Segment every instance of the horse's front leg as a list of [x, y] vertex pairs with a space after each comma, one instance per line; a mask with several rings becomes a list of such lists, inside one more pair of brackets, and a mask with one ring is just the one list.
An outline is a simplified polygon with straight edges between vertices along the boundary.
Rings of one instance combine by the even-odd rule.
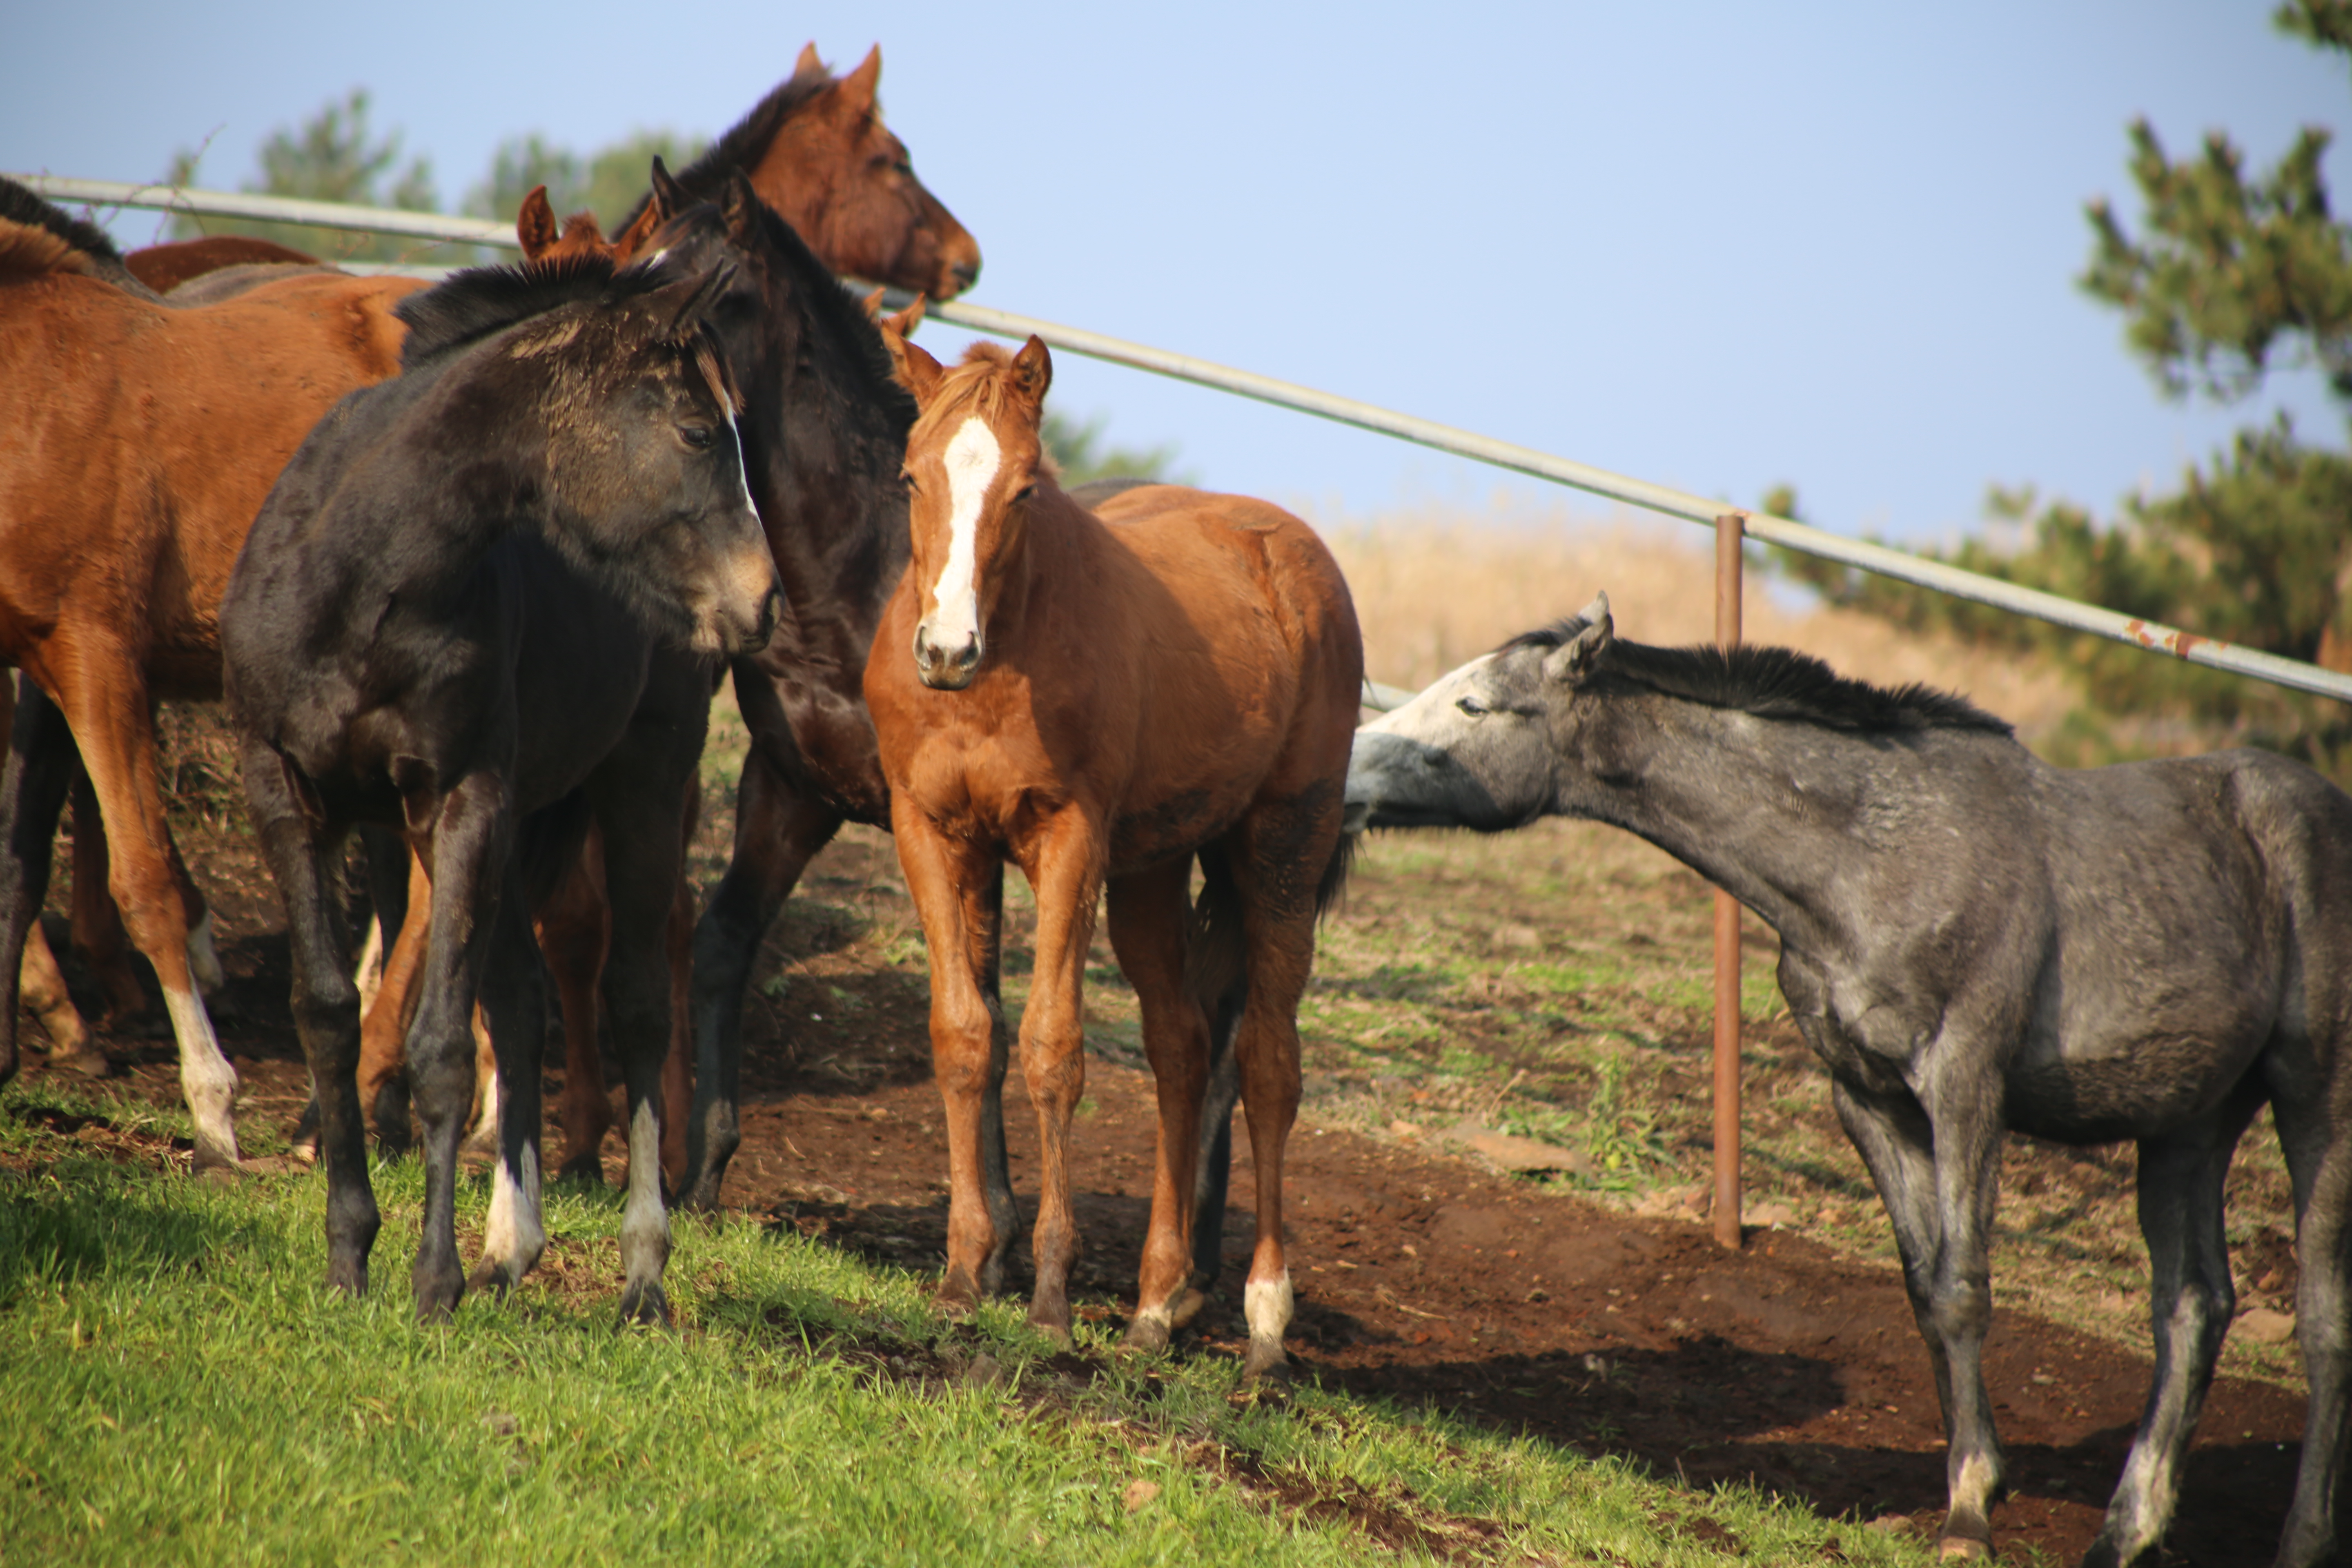
[[405, 1053], [427, 1178], [422, 1231], [412, 1286], [420, 1321], [446, 1318], [461, 1299], [464, 1282], [455, 1236], [454, 1198], [458, 1153], [475, 1096], [476, 1056], [472, 1022], [485, 954], [491, 945], [510, 858], [513, 827], [506, 781], [492, 773], [467, 774], [444, 795], [432, 829], [430, 931], [416, 1014]]
[[2099, 1536], [2084, 1561], [2091, 1566], [2135, 1563], [2159, 1542], [2177, 1504], [2179, 1470], [2210, 1382], [2236, 1300], [2228, 1263], [2223, 1211], [2224, 1182], [2234, 1147], [2263, 1097], [2260, 1080], [2250, 1076], [2234, 1102], [2226, 1104], [2209, 1124], [2138, 1145], [2137, 1180], [2139, 1216], [2152, 1265], [2150, 1300], [2157, 1360], [2148, 1401]]
[[975, 1307], [988, 1284], [990, 1259], [1000, 1257], [1000, 1240], [986, 1194], [982, 1134], [983, 1103], [989, 1081], [993, 1017], [981, 981], [987, 955], [996, 945], [983, 888], [1001, 878], [1001, 865], [991, 852], [942, 833], [902, 795], [893, 800], [893, 830], [901, 866], [924, 932], [929, 957], [931, 1003], [929, 1023], [935, 1077], [942, 1097], [949, 1154], [950, 1202], [946, 1266], [937, 1297], [942, 1305], [960, 1310]]
[[1948, 1557], [1987, 1557], [1991, 1552], [1990, 1512], [2005, 1485], [2005, 1466], [1981, 1377], [1981, 1347], [1991, 1316], [1988, 1240], [1997, 1173], [1998, 1126], [1988, 1117], [1943, 1116], [1932, 1123], [1916, 1100], [1863, 1096], [1841, 1080], [1833, 1082], [1833, 1096], [1842, 1123], [1873, 1175], [1894, 1229], [1916, 1321], [1928, 1351], [1944, 1415], [1948, 1446], [1948, 1515], [1940, 1532], [1941, 1551]]
[[551, 895], [535, 910], [539, 944], [555, 984], [564, 1043], [564, 1083], [557, 1117], [564, 1137], [558, 1179], [602, 1184], [601, 1148], [613, 1119], [598, 1046], [597, 989], [610, 948], [611, 928], [601, 833], [591, 830]]
[[308, 1063], [319, 1111], [319, 1154], [327, 1174], [328, 1284], [357, 1296], [366, 1289], [368, 1257], [381, 1221], [370, 1183], [363, 1118], [356, 1084], [361, 1027], [358, 991], [351, 977], [330, 851], [332, 847], [297, 796], [291, 765], [268, 744], [248, 738], [241, 747], [241, 772], [253, 826], [284, 905], [292, 960], [292, 1014]]
[[2296, 1333], [2305, 1366], [2308, 1404], [2295, 1490], [2275, 1559], [2278, 1568], [2314, 1568], [2343, 1560], [2336, 1498], [2352, 1437], [2352, 1117], [2346, 1114], [2352, 1062], [2352, 1034], [2341, 1025], [2315, 1039], [2311, 1055], [2318, 1069], [2297, 1082], [2278, 1082], [2272, 1107], [2295, 1193], [2297, 1262]]
[[1201, 1110], [1209, 1075], [1210, 1037], [1200, 1005], [1184, 984], [1192, 858], [1186, 856], [1160, 868], [1109, 881], [1107, 903], [1108, 932], [1123, 973], [1138, 995], [1146, 1054], [1154, 1075], [1159, 1121], [1150, 1225], [1143, 1253], [1136, 1309], [1125, 1343], [1144, 1352], [1165, 1349], [1172, 1330], [1198, 1310], [1198, 1292], [1191, 1289], [1195, 1163], [1201, 1153]]
[[1060, 1340], [1070, 1337], [1068, 1277], [1081, 1247], [1071, 1203], [1067, 1154], [1068, 1133], [1084, 1085], [1083, 1018], [1084, 968], [1091, 942], [1108, 842], [1104, 825], [1080, 806], [1066, 809], [1018, 850], [1037, 904], [1034, 967], [1020, 1035], [1022, 1066], [1040, 1133], [1040, 1197], [1031, 1244], [1034, 1271], [1030, 1322]]
[[1003, 1089], [1010, 1060], [1010, 1034], [1002, 1002], [1002, 955], [1003, 867], [999, 863], [977, 888], [965, 889], [971, 928], [978, 935], [980, 984], [991, 1021], [989, 1066], [980, 1117], [980, 1157], [986, 1205], [996, 1240], [982, 1267], [981, 1287], [986, 1294], [1000, 1294], [1020, 1224], [1019, 1207], [1012, 1188], [1005, 1136]]
[[[842, 816], [792, 791], [755, 746], [746, 759], [739, 791], [735, 841], [730, 862], [695, 929], [692, 969], [694, 1039], [693, 1108], [687, 1131], [687, 1173], [679, 1201], [683, 1208], [707, 1210], [717, 1207], [728, 1164], [740, 1142], [741, 1007], [762, 938], [807, 864], [841, 827]], [[739, 691], [764, 679], [744, 665], [738, 668]]]

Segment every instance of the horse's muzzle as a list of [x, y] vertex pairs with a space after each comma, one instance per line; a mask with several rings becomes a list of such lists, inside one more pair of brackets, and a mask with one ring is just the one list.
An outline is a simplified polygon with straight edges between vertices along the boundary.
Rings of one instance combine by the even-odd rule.
[[945, 690], [960, 690], [969, 687], [976, 675], [982, 657], [981, 640], [976, 634], [967, 637], [957, 649], [944, 649], [930, 639], [928, 624], [918, 626], [914, 640], [914, 653], [919, 679], [929, 688]]

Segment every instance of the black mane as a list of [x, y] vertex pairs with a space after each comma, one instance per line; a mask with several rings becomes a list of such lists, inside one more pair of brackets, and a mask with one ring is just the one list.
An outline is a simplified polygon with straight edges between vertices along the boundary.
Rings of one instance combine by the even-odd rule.
[[122, 267], [122, 256], [108, 236], [94, 225], [74, 217], [16, 182], [0, 176], [0, 219], [44, 230], [78, 250], [117, 268]]
[[[1617, 638], [1609, 647], [1604, 667], [1609, 672], [1674, 697], [1772, 719], [1801, 721], [1849, 731], [1886, 733], [1938, 729], [1975, 730], [2009, 735], [2012, 726], [1955, 694], [1915, 682], [1892, 689], [1841, 676], [1818, 658], [1784, 647], [1745, 645], [1727, 651], [1709, 645], [1661, 647]], [[1586, 627], [1582, 617], [1573, 616], [1513, 639], [1504, 647], [1558, 647]]]
[[879, 330], [860, 301], [813, 252], [792, 226], [763, 201], [754, 200], [751, 206], [795, 288], [807, 300], [812, 324], [824, 334], [863, 373], [868, 384], [865, 390], [891, 410], [905, 428], [911, 429], [917, 412], [912, 395], [898, 384]]
[[[730, 129], [720, 135], [698, 158], [675, 176], [679, 185], [695, 197], [707, 199], [715, 195], [731, 169], [740, 168], [748, 174], [763, 157], [781, 126], [795, 112], [835, 82], [828, 72], [814, 71], [796, 74], [775, 88]], [[650, 190], [635, 202], [612, 232], [626, 231], [643, 214], [651, 198]]]
[[574, 302], [632, 298], [673, 280], [656, 263], [616, 268], [608, 256], [585, 253], [541, 263], [469, 268], [458, 271], [435, 288], [407, 297], [394, 307], [394, 314], [410, 328], [401, 354], [404, 372], [435, 354], [480, 339], [528, 319]]

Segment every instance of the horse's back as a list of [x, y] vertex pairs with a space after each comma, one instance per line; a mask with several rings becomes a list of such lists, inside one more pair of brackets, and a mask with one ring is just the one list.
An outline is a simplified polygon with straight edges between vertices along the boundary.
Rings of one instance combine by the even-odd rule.
[[[1137, 765], [1129, 796], [1201, 801], [1205, 816], [1237, 812], [1249, 798], [1297, 796], [1344, 778], [1362, 676], [1360, 638], [1345, 579], [1323, 542], [1304, 522], [1269, 502], [1172, 486], [1156, 486], [1116, 495], [1099, 510], [1111, 536], [1150, 576], [1157, 591], [1137, 595], [1125, 612], [1146, 657], [1137, 722]], [[1148, 857], [1140, 827], [1121, 832], [1120, 850]]]

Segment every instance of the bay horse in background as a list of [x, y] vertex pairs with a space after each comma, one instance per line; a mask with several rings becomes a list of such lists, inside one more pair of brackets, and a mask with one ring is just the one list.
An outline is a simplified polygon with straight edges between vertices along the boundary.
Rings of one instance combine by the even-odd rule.
[[[983, 1188], [980, 1126], [996, 1020], [982, 980], [996, 964], [999, 912], [983, 894], [1012, 859], [1036, 895], [1035, 970], [1019, 1035], [1024, 1075], [1040, 1124], [1041, 1168], [1031, 1321], [1066, 1338], [1071, 1320], [1066, 1277], [1080, 1246], [1068, 1196], [1067, 1135], [1084, 1082], [1082, 984], [1098, 896], [1107, 892], [1108, 933], [1139, 1001], [1160, 1107], [1152, 1210], [1128, 1344], [1158, 1351], [1202, 1303], [1191, 1283], [1195, 1167], [1211, 1055], [1210, 1014], [1238, 973], [1247, 987], [1234, 1047], [1256, 1169], [1256, 1246], [1244, 1297], [1253, 1376], [1281, 1367], [1293, 1297], [1283, 1242], [1282, 1164], [1301, 1089], [1296, 1010], [1312, 965], [1315, 921], [1347, 874], [1341, 799], [1363, 673], [1360, 632], [1340, 569], [1309, 527], [1265, 502], [1166, 485], [1131, 489], [1091, 514], [1060, 490], [1039, 433], [1051, 356], [1034, 336], [1017, 353], [979, 343], [950, 371], [884, 322], [885, 343], [921, 412], [907, 447], [912, 556], [877, 634], [863, 682], [891, 791], [893, 834], [930, 953], [933, 1062], [947, 1109], [951, 1194], [942, 1301], [974, 1305], [997, 1242]], [[1204, 884], [1196, 907], [1190, 881], [1196, 858]]]
[[[431, 868], [432, 927], [409, 1058], [426, 1170], [425, 1218], [412, 1284], [420, 1318], [444, 1318], [471, 1287], [510, 1289], [543, 1247], [538, 1158], [542, 1008], [528, 915], [574, 858], [590, 819], [601, 825], [614, 941], [604, 984], [630, 1098], [630, 1191], [621, 1231], [624, 1320], [668, 1321], [661, 1279], [668, 1245], [657, 1153], [667, 1001], [660, 933], [680, 871], [677, 823], [696, 777], [717, 658], [765, 642], [782, 607], [773, 563], [746, 488], [734, 425], [738, 395], [703, 318], [728, 279], [656, 264], [617, 271], [593, 256], [547, 268], [468, 271], [400, 307], [411, 330], [399, 378], [352, 395], [302, 443], [256, 520], [221, 607], [225, 685], [255, 827], [285, 903], [294, 964], [293, 1012], [321, 1103], [331, 1285], [362, 1291], [376, 1223], [355, 1076], [361, 1021], [335, 882], [346, 836], [362, 821], [396, 827]], [[459, 1142], [473, 1089], [471, 1019], [478, 994], [488, 1015], [501, 1083], [499, 1152], [482, 1260], [468, 1282], [457, 1258], [453, 1204]]]
[[134, 249], [124, 258], [127, 270], [159, 295], [168, 293], [189, 280], [232, 266], [320, 265], [319, 258], [278, 243], [251, 236], [226, 234], [163, 243]]
[[1836, 677], [1821, 662], [1780, 647], [1660, 649], [1616, 638], [1604, 595], [1576, 617], [1528, 634], [1454, 672], [1359, 734], [1347, 794], [1354, 825], [1509, 829], [1550, 814], [1609, 822], [1649, 840], [1731, 893], [1780, 933], [1780, 984], [1796, 1024], [1830, 1071], [1837, 1110], [1885, 1201], [1943, 1405], [1948, 1449], [1945, 1556], [1984, 1557], [2005, 1470], [1979, 1362], [1991, 1309], [1989, 1263], [2001, 1140], [2009, 1129], [2068, 1144], [2137, 1142], [2139, 1218], [2151, 1258], [2155, 1373], [2143, 1418], [2087, 1565], [2145, 1562], [2170, 1522], [2183, 1458], [2234, 1309], [2222, 1204], [2233, 1149], [2260, 1108], [2270, 1106], [2293, 1183], [2300, 1268], [2296, 1318], [2310, 1393], [2297, 1486], [2275, 1560], [2284, 1568], [2339, 1562], [2335, 1493], [2344, 1466], [2352, 1360], [2352, 799], [2305, 765], [2257, 750], [2069, 771], [2042, 763], [2000, 721], [1959, 699], [1916, 687], [1890, 691]]

